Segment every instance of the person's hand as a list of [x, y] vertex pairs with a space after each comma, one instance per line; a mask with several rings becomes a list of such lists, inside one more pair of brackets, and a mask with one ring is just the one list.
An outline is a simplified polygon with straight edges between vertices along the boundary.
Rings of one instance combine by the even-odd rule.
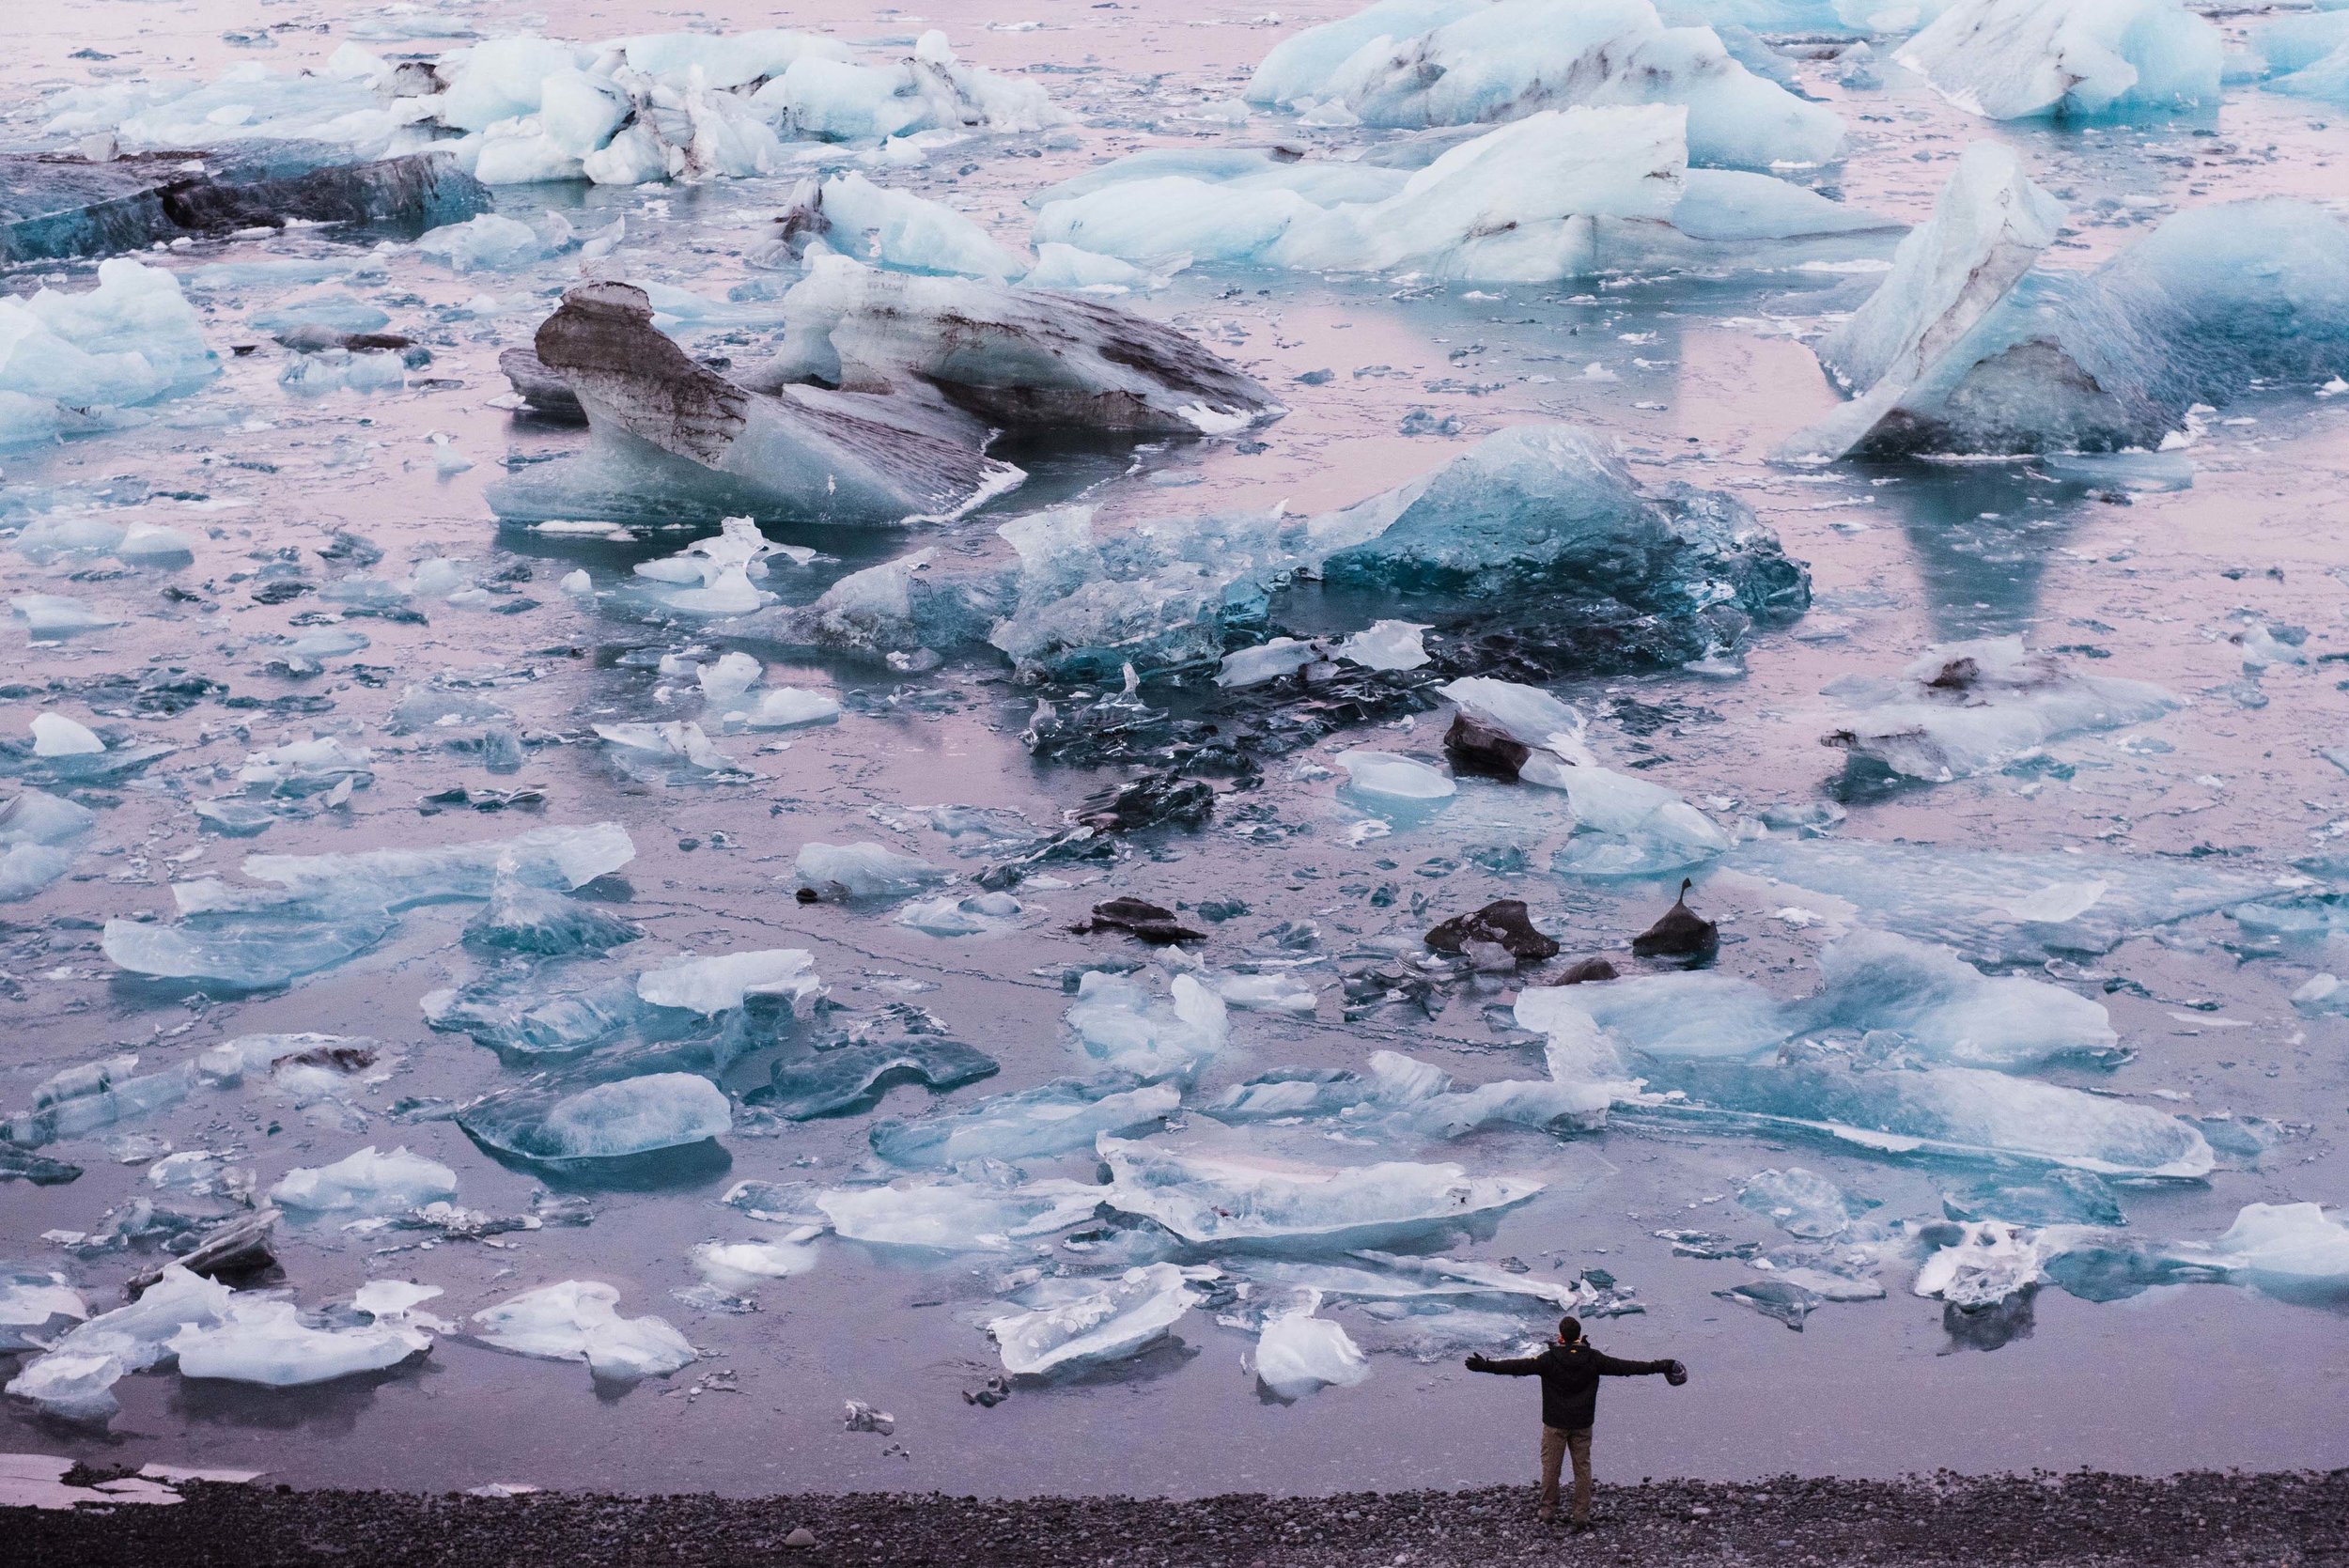
[[1688, 1372], [1684, 1362], [1674, 1359], [1670, 1364], [1665, 1374], [1668, 1383], [1675, 1387], [1685, 1385], [1688, 1380]]
[[1468, 1370], [1478, 1372], [1485, 1371], [1488, 1363], [1486, 1358], [1480, 1353], [1472, 1353], [1466, 1358], [1465, 1364]]

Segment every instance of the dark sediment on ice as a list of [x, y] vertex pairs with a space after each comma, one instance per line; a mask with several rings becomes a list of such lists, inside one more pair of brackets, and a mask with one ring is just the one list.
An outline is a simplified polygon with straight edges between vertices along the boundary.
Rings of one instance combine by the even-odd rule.
[[[1672, 1482], [1601, 1489], [1595, 1529], [1578, 1537], [1534, 1519], [1530, 1488], [1282, 1498], [1244, 1495], [1184, 1501], [1104, 1498], [994, 1499], [884, 1494], [733, 1498], [704, 1495], [638, 1498], [552, 1493], [505, 1498], [188, 1484], [181, 1505], [59, 1513], [8, 1512], [8, 1560], [23, 1568], [336, 1562], [464, 1564], [781, 1562], [1009, 1568], [1101, 1564], [1389, 1565], [1448, 1568], [1508, 1561], [1703, 1564], [1971, 1565], [1994, 1560], [2059, 1565], [2277, 1564], [2310, 1568], [2349, 1559], [2349, 1469], [2326, 1473], [2195, 1474], [2162, 1480], [2095, 1473], [1870, 1482], [1789, 1478], [1738, 1484]], [[798, 1529], [814, 1535], [812, 1546], [786, 1544]]]
[[445, 152], [423, 152], [356, 163], [339, 149], [301, 143], [230, 146], [201, 152], [147, 152], [102, 160], [46, 154], [0, 154], [0, 263], [117, 254], [184, 237], [204, 238], [298, 220], [324, 224], [377, 224], [420, 227], [461, 220], [490, 208], [489, 192]]

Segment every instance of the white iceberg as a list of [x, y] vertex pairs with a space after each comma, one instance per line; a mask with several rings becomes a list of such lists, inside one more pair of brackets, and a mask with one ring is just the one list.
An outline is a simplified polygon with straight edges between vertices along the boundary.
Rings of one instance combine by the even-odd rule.
[[531, 1290], [474, 1315], [476, 1338], [498, 1348], [534, 1358], [585, 1362], [597, 1381], [630, 1383], [676, 1372], [697, 1358], [698, 1351], [666, 1321], [657, 1316], [624, 1318], [617, 1312], [618, 1290], [607, 1283], [568, 1281]]
[[1061, 1370], [1128, 1359], [1161, 1341], [1199, 1298], [1186, 1272], [1174, 1265], [1159, 1263], [1132, 1268], [1111, 1280], [1051, 1280], [1031, 1288], [1030, 1296], [1038, 1298], [1028, 1310], [989, 1319], [985, 1328], [997, 1341], [1005, 1371], [1014, 1375], [1040, 1375]]

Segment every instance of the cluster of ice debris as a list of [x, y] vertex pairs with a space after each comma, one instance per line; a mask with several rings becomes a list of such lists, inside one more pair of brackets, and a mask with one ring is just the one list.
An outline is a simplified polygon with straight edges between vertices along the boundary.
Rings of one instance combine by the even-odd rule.
[[789, 166], [789, 143], [893, 143], [936, 132], [950, 140], [974, 133], [1033, 132], [1063, 122], [1041, 88], [958, 61], [942, 32], [925, 32], [904, 54], [871, 56], [816, 34], [774, 29], [741, 34], [661, 33], [587, 44], [527, 35], [495, 38], [430, 57], [390, 60], [346, 42], [317, 71], [285, 72], [254, 61], [209, 83], [172, 81], [67, 88], [52, 99], [46, 131], [62, 137], [113, 136], [123, 148], [185, 148], [259, 139], [325, 144], [366, 158], [429, 149], [447, 153], [487, 185], [583, 179], [605, 185], [770, 174]]

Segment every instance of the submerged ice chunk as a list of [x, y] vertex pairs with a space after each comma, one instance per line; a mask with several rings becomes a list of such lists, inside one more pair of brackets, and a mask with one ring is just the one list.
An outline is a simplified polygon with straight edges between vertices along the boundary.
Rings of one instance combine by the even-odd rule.
[[1824, 743], [1904, 778], [1940, 783], [1994, 769], [2062, 736], [2127, 725], [2159, 717], [2182, 706], [2182, 699], [2150, 683], [2081, 675], [2044, 654], [2028, 653], [2018, 636], [1943, 645], [1910, 664], [1896, 680], [1846, 682], [1835, 690], [1868, 705], [1851, 720], [1822, 738]]
[[875, 1245], [938, 1252], [1010, 1252], [1018, 1242], [1065, 1230], [1094, 1216], [1108, 1188], [1059, 1179], [1023, 1183], [956, 1176], [926, 1180], [909, 1179], [882, 1187], [829, 1189], [817, 1195], [816, 1203], [841, 1237]]
[[1381, 127], [1453, 126], [1500, 121], [1570, 104], [1670, 103], [1687, 107], [1691, 154], [1702, 162], [1756, 166], [1833, 158], [1843, 139], [1842, 121], [1832, 111], [1748, 71], [1707, 26], [1665, 27], [1648, 0], [1382, 0], [1353, 16], [1294, 35], [1276, 46], [1258, 68], [1246, 93], [1252, 102], [1298, 107], [1340, 105], [1367, 124]]
[[1998, 121], [2045, 116], [2074, 120], [2122, 112], [2215, 110], [2219, 102], [2222, 40], [2214, 25], [2175, 0], [1956, 0], [1894, 54], [1899, 63], [1925, 77], [1937, 91], [1962, 109]]
[[610, 1284], [568, 1280], [529, 1291], [474, 1315], [476, 1338], [498, 1348], [535, 1358], [585, 1362], [597, 1381], [630, 1383], [653, 1376], [665, 1376], [696, 1359], [699, 1352], [665, 1320], [656, 1316], [623, 1318], [617, 1312], [618, 1290]]
[[945, 879], [949, 873], [926, 862], [871, 843], [838, 845], [812, 842], [801, 846], [794, 861], [794, 876], [798, 885], [835, 898], [872, 898], [901, 895], [925, 889]]
[[1128, 1359], [1162, 1340], [1199, 1298], [1184, 1270], [1171, 1264], [1159, 1263], [1133, 1268], [1110, 1280], [1055, 1279], [1032, 1286], [1027, 1310], [992, 1318], [985, 1326], [999, 1345], [1005, 1371], [1014, 1375], [1041, 1375], [1057, 1371]]
[[1342, 1169], [1296, 1164], [1261, 1156], [1162, 1147], [1103, 1136], [1097, 1147], [1113, 1178], [1101, 1200], [1116, 1210], [1154, 1220], [1191, 1245], [1253, 1250], [1345, 1250], [1439, 1234], [1520, 1203], [1543, 1189], [1543, 1182], [1520, 1177], [1470, 1177], [1459, 1165], [1389, 1162]]
[[761, 1104], [787, 1119], [801, 1121], [868, 1110], [894, 1085], [916, 1081], [940, 1094], [993, 1075], [1000, 1067], [993, 1058], [958, 1041], [915, 1034], [898, 1041], [873, 1041], [819, 1052], [802, 1060], [775, 1062], [769, 1088], [757, 1096]]
[[1449, 798], [1457, 792], [1455, 784], [1442, 772], [1420, 761], [1392, 753], [1357, 749], [1339, 753], [1335, 759], [1347, 772], [1347, 792], [1374, 802], [1395, 802], [1421, 805]]
[[1749, 1179], [1738, 1190], [1740, 1205], [1766, 1217], [1794, 1236], [1820, 1241], [1842, 1234], [1849, 1226], [1852, 1211], [1843, 1190], [1828, 1179], [1800, 1166], [1765, 1170]]

